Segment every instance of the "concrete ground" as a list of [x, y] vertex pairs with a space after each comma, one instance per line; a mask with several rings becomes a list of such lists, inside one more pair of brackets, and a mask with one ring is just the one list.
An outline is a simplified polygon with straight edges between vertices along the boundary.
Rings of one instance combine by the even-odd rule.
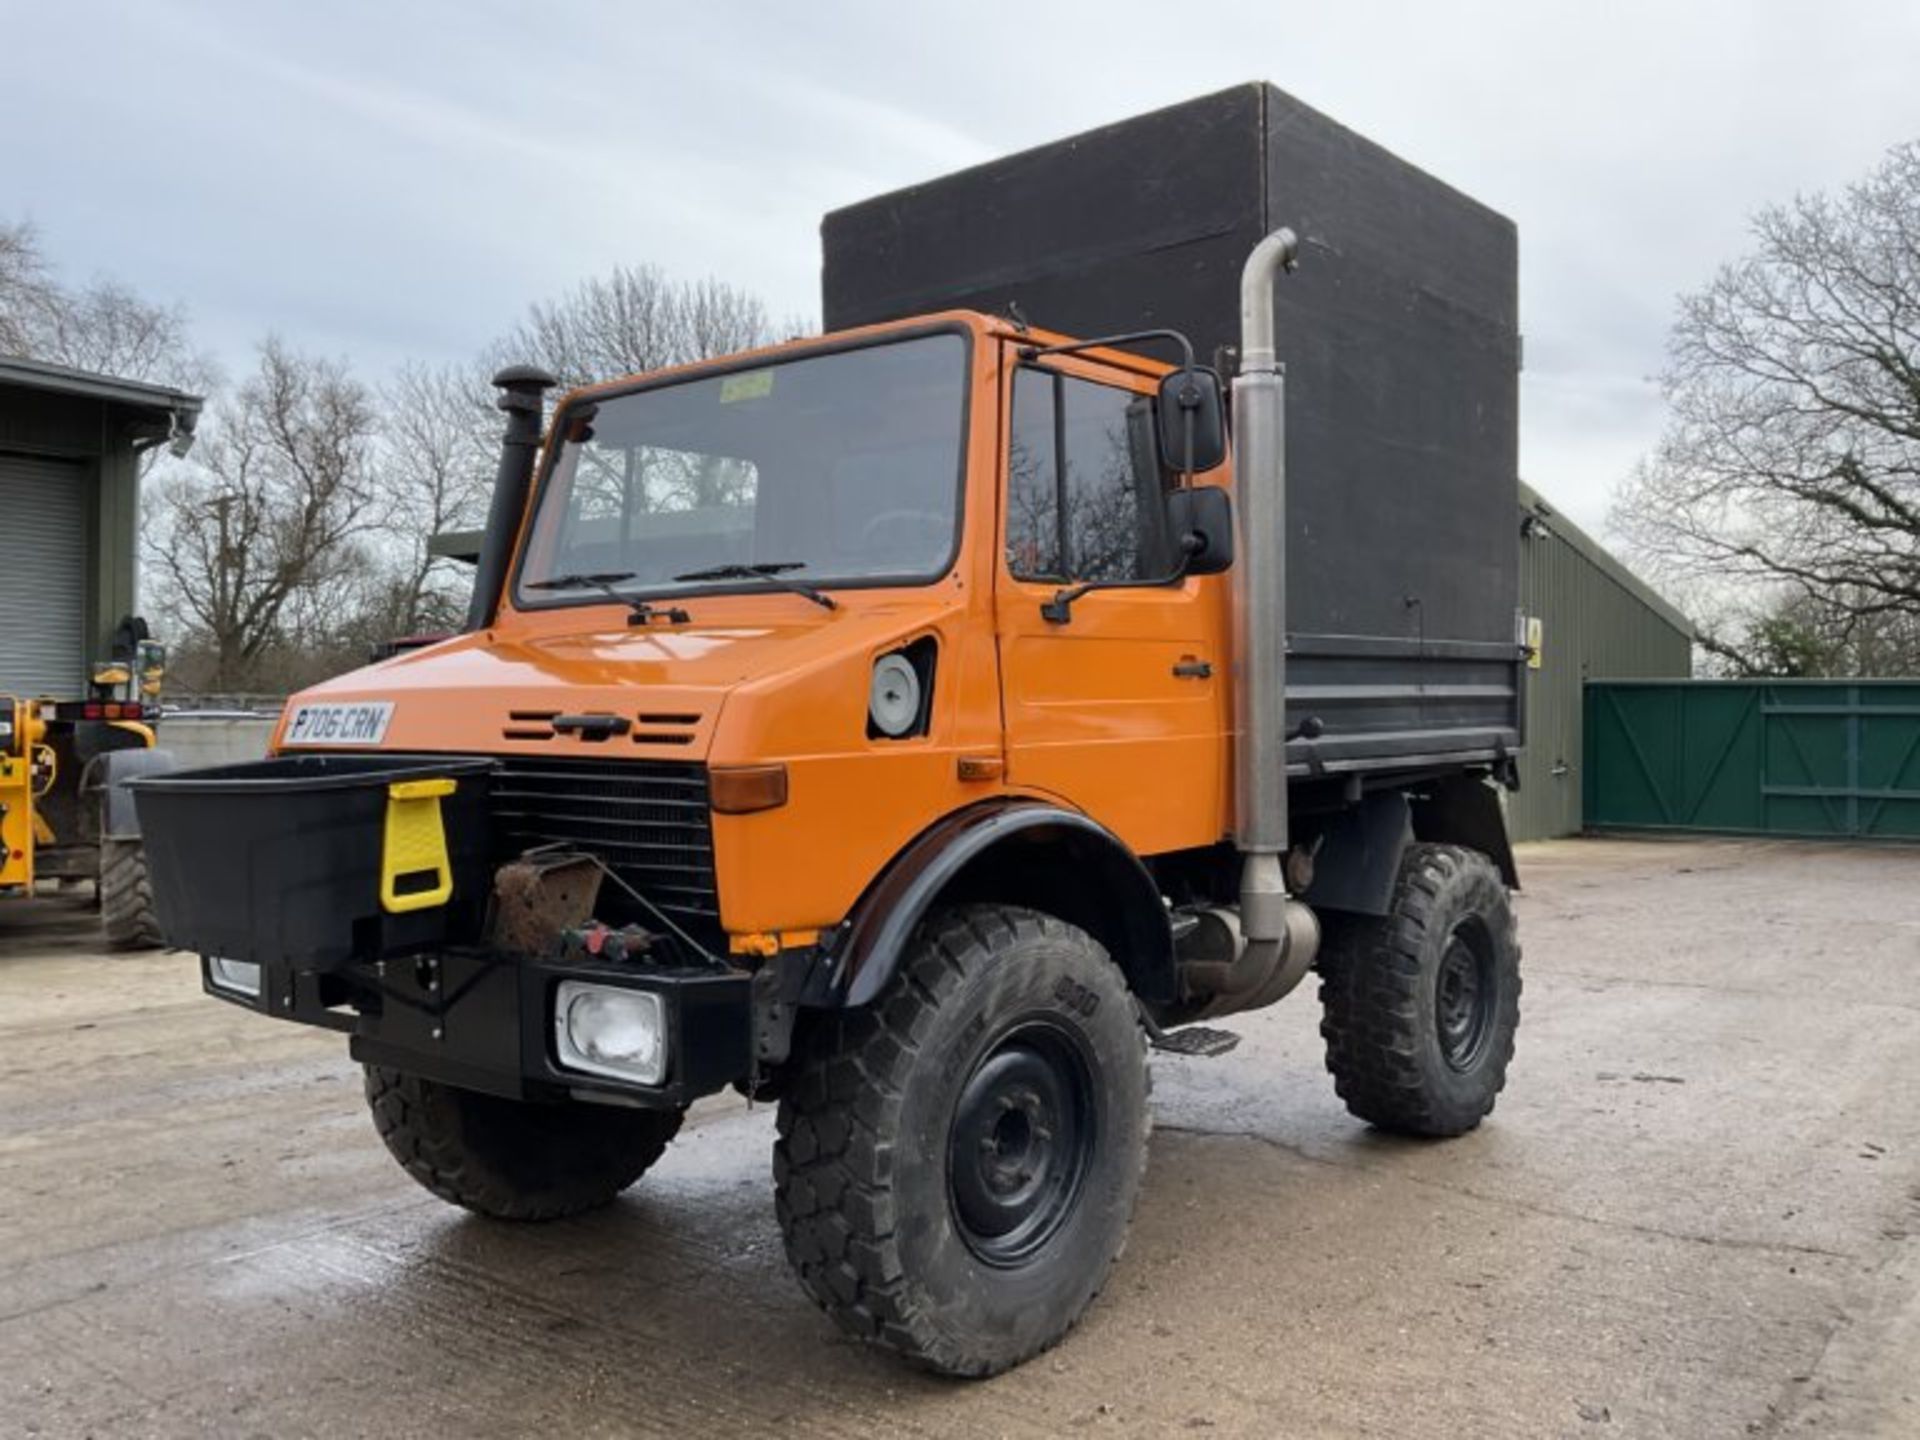
[[940, 1382], [841, 1339], [787, 1278], [769, 1198], [770, 1110], [722, 1103], [704, 1111], [658, 1168], [607, 1214], [539, 1229], [478, 1222], [416, 1190], [375, 1140], [340, 1039], [262, 1020], [199, 997], [189, 960], [95, 954], [85, 913], [58, 897], [0, 906], [0, 1436], [940, 1435], [1575, 1436], [1920, 1436], [1920, 852], [1767, 843], [1579, 841], [1524, 851], [1525, 1020], [1509, 1089], [1488, 1124], [1461, 1141], [1417, 1145], [1376, 1135], [1345, 1116], [1321, 1067], [1311, 991], [1236, 1025], [1247, 1041], [1223, 1060], [1158, 1060], [1152, 1167], [1131, 1244], [1107, 1293], [1060, 1349], [992, 1383]]

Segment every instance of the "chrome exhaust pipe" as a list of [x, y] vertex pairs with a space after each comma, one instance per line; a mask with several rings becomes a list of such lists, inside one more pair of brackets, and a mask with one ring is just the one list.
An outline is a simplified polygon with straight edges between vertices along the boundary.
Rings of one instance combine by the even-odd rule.
[[1311, 966], [1319, 943], [1319, 926], [1310, 909], [1288, 895], [1283, 860], [1289, 841], [1285, 737], [1286, 606], [1285, 425], [1284, 372], [1275, 352], [1274, 285], [1279, 274], [1294, 267], [1299, 242], [1291, 229], [1280, 228], [1256, 244], [1241, 272], [1241, 362], [1232, 389], [1237, 529], [1232, 608], [1235, 651], [1235, 842], [1243, 857], [1238, 910], [1208, 913], [1214, 956], [1188, 968], [1189, 983], [1202, 1001], [1202, 1015], [1216, 1015], [1270, 1004], [1295, 986]]
[[1294, 267], [1299, 243], [1291, 230], [1282, 227], [1257, 243], [1241, 272], [1241, 363], [1232, 388], [1238, 528], [1232, 604], [1236, 653], [1235, 720], [1235, 841], [1243, 857], [1239, 924], [1249, 946], [1287, 944], [1293, 929], [1282, 860], [1288, 844], [1288, 803], [1285, 746], [1286, 607], [1285, 416], [1284, 372], [1275, 352], [1274, 285], [1279, 274]]

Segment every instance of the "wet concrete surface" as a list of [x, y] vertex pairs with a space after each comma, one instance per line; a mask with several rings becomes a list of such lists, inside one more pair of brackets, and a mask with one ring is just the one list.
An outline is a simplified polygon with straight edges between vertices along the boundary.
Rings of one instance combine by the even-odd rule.
[[0, 1436], [1233, 1435], [1268, 1436], [1920, 1436], [1920, 852], [1737, 842], [1572, 841], [1523, 850], [1524, 1023], [1509, 1089], [1487, 1125], [1460, 1141], [1420, 1145], [1380, 1136], [1346, 1117], [1322, 1068], [1311, 987], [1268, 1013], [1231, 1020], [1246, 1042], [1221, 1060], [1157, 1059], [1153, 1162], [1131, 1243], [1107, 1292], [1061, 1348], [991, 1383], [938, 1381], [842, 1339], [788, 1279], [769, 1199], [770, 1110], [706, 1104], [660, 1166], [608, 1213], [542, 1228], [487, 1224], [440, 1204], [402, 1175], [375, 1138], [340, 1038], [263, 1020], [201, 997], [186, 957], [97, 954], [88, 914], [67, 898], [0, 903]]

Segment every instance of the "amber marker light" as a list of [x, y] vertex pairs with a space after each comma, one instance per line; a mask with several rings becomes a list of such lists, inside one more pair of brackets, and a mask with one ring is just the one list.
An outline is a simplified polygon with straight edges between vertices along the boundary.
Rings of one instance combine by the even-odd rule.
[[784, 806], [788, 799], [788, 776], [785, 764], [714, 767], [709, 773], [710, 803], [715, 812], [725, 814], [746, 814]]

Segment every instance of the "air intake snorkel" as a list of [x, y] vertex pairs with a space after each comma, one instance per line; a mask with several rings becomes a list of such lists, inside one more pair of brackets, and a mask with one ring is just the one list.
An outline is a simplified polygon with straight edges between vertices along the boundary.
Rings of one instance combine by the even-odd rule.
[[499, 370], [492, 382], [501, 392], [496, 405], [508, 414], [499, 464], [476, 568], [474, 583], [465, 629], [472, 631], [489, 627], [497, 615], [508, 564], [531, 487], [541, 434], [544, 392], [558, 384], [554, 376], [532, 365], [516, 365]]

